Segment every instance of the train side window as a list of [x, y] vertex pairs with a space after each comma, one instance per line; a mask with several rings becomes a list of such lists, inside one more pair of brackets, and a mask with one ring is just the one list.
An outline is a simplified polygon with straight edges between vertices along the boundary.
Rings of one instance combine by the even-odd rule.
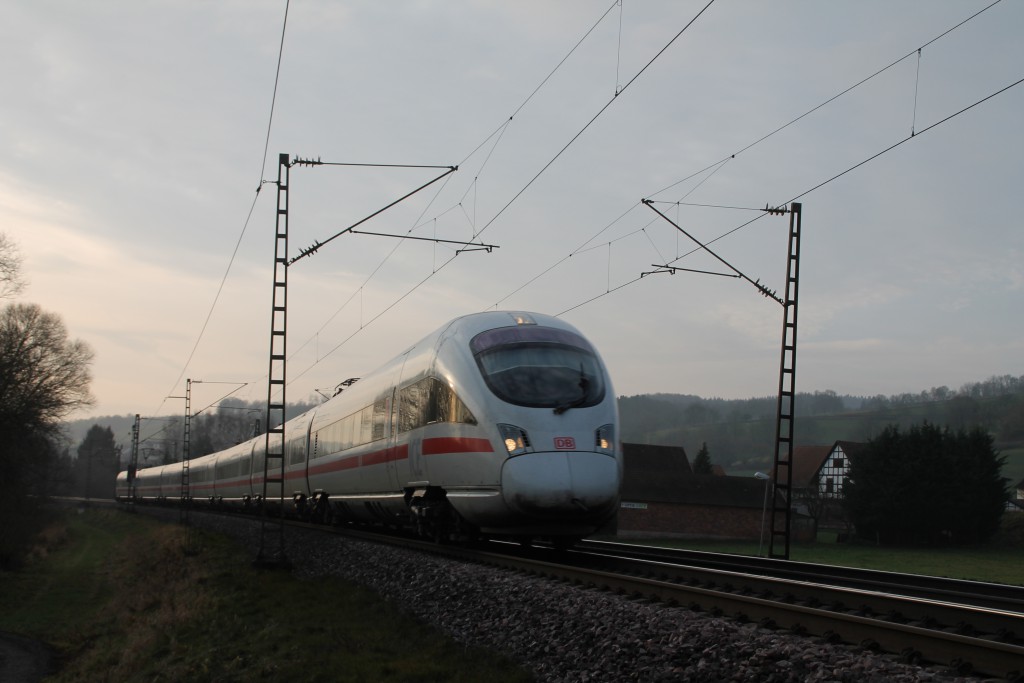
[[425, 399], [422, 395], [423, 391], [422, 382], [417, 382], [401, 389], [399, 393], [399, 417], [398, 432], [405, 432], [409, 431], [425, 424], [424, 415], [424, 407]]
[[476, 419], [455, 392], [445, 383], [434, 377], [428, 377], [406, 387], [399, 392], [399, 409], [398, 432], [404, 432], [436, 422], [473, 424], [477, 424]]
[[303, 436], [289, 440], [287, 449], [288, 455], [288, 463], [291, 465], [302, 463], [305, 459], [305, 436]]
[[454, 423], [477, 424], [476, 419], [451, 387], [445, 383], [435, 378], [431, 378], [431, 390], [427, 422], [445, 422]]
[[372, 412], [372, 440], [376, 441], [384, 438], [387, 418], [388, 404], [387, 395], [379, 398], [374, 402]]
[[359, 445], [370, 443], [372, 441], [373, 429], [373, 404], [365, 407], [361, 412], [360, 427], [359, 436], [357, 440]]

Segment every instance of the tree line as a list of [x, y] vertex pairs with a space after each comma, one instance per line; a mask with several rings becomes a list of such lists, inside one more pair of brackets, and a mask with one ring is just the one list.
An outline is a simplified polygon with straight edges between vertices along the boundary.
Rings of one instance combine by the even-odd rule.
[[[49, 482], [66, 476], [60, 471], [69, 461], [61, 459], [61, 423], [70, 413], [93, 404], [90, 390], [93, 352], [84, 342], [71, 338], [59, 316], [45, 311], [36, 304], [9, 301], [0, 310], [0, 474], [0, 568], [11, 566], [35, 532], [40, 518], [39, 503], [48, 492]], [[25, 283], [21, 271], [21, 258], [16, 244], [0, 232], [0, 299], [13, 299], [24, 289]]]
[[[955, 391], [940, 387], [913, 394], [867, 397], [842, 396], [830, 391], [798, 393], [794, 404], [797, 416], [795, 438], [798, 445], [827, 444], [839, 440], [866, 442], [890, 425], [906, 428], [926, 421], [956, 429], [982, 428], [991, 434], [997, 446], [1004, 448], [1024, 444], [1024, 377], [1005, 375], [967, 384]], [[717, 463], [740, 469], [757, 469], [767, 466], [774, 449], [776, 398], [767, 397], [738, 400], [706, 399], [690, 395], [650, 394], [619, 397], [619, 404], [623, 441], [682, 446], [692, 449], [705, 442]]]

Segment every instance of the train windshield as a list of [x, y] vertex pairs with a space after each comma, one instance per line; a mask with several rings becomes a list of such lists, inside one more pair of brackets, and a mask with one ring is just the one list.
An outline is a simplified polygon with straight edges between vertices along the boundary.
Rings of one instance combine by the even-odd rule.
[[471, 342], [471, 349], [488, 387], [501, 399], [512, 404], [530, 407], [552, 408], [557, 412], [596, 405], [604, 399], [605, 387], [600, 362], [590, 344], [580, 336], [569, 331], [537, 326], [518, 326], [487, 331], [475, 336]]

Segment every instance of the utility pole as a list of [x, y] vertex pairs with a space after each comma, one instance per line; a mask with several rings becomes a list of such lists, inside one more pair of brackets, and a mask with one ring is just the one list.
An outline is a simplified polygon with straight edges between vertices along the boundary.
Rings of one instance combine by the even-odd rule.
[[769, 557], [789, 560], [790, 555], [792, 500], [792, 460], [794, 440], [796, 353], [797, 347], [797, 325], [799, 274], [799, 263], [802, 204], [793, 202], [790, 209], [789, 239], [786, 284], [783, 305], [783, 322], [779, 385], [777, 404], [773, 483], [775, 494], [772, 499], [771, 530], [769, 549]]
[[[288, 566], [284, 537], [284, 516], [287, 444], [285, 430], [287, 339], [287, 306], [288, 268], [299, 260], [311, 256], [328, 243], [347, 233], [364, 234], [402, 239], [417, 239], [442, 243], [458, 244], [465, 247], [459, 251], [492, 251], [497, 246], [475, 242], [467, 242], [376, 233], [359, 233], [356, 228], [459, 169], [457, 166], [437, 166], [326, 162], [316, 159], [291, 159], [288, 154], [279, 154], [272, 302], [266, 419], [266, 438], [260, 455], [256, 457], [257, 470], [262, 457], [262, 485], [260, 543], [255, 563], [260, 566]], [[300, 250], [297, 256], [288, 258], [288, 241], [290, 170], [293, 165], [322, 167], [329, 166], [407, 168], [414, 169], [445, 169], [441, 174], [324, 240]], [[276, 498], [276, 515], [271, 519], [270, 498]], [[308, 433], [297, 438], [308, 439]]]
[[783, 308], [783, 327], [779, 387], [777, 402], [773, 487], [769, 557], [789, 560], [790, 546], [792, 471], [791, 466], [793, 450], [797, 321], [800, 237], [802, 204], [793, 202], [788, 209], [783, 207], [771, 208], [766, 205], [763, 211], [769, 215], [790, 214], [786, 284], [784, 297], [780, 298], [777, 293], [741, 272], [655, 207], [651, 200], [643, 199], [643, 203], [733, 272], [723, 273], [685, 269], [669, 265], [655, 265], [655, 272], [674, 272], [678, 270], [743, 279], [755, 287], [762, 295], [779, 303]]
[[[280, 154], [277, 187], [277, 202], [275, 228], [275, 254], [274, 259], [267, 403], [262, 480], [260, 541], [255, 563], [261, 566], [288, 566], [284, 537], [285, 425], [286, 381], [288, 252], [288, 224], [290, 159], [288, 154]], [[270, 499], [273, 495], [277, 500], [277, 513], [272, 521], [270, 514]]]
[[187, 526], [189, 522], [189, 509], [191, 505], [190, 484], [190, 433], [191, 411], [191, 395], [192, 379], [188, 378], [186, 384], [183, 442], [183, 450], [180, 491], [179, 523]]
[[140, 414], [135, 414], [132, 430], [132, 436], [130, 456], [127, 473], [127, 480], [129, 493], [128, 500], [129, 510], [136, 511], [135, 507], [136, 493], [136, 484], [135, 484], [138, 465], [139, 448]]

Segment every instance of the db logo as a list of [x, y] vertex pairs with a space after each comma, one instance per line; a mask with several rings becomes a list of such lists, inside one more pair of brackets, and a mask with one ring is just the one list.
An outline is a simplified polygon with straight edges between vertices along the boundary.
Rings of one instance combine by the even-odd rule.
[[554, 446], [556, 450], [576, 450], [576, 445], [573, 437], [554, 437]]

